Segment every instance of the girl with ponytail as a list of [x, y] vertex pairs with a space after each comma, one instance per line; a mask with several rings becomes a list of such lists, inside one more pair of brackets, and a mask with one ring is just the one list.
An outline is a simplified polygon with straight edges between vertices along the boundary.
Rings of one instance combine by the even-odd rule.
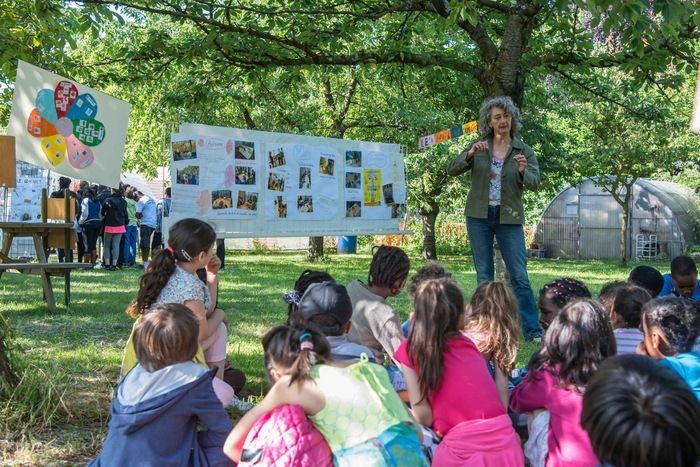
[[[215, 308], [218, 283], [218, 274], [221, 262], [212, 252], [216, 239], [215, 231], [208, 223], [192, 218], [186, 218], [177, 222], [170, 228], [167, 248], [158, 250], [140, 280], [140, 287], [136, 298], [127, 309], [127, 314], [139, 319], [154, 306], [169, 303], [177, 303], [185, 305], [194, 315], [198, 322], [198, 340], [200, 347], [196, 360], [216, 369], [215, 390], [226, 406], [233, 398], [233, 390], [222, 381], [225, 362], [228, 318], [223, 310]], [[136, 364], [131, 337], [126, 346], [122, 370], [124, 375]], [[199, 279], [196, 273], [201, 268], [206, 269], [206, 284]]]
[[281, 405], [290, 404], [301, 406], [313, 424], [325, 438], [333, 454], [333, 464], [339, 466], [363, 465], [368, 466], [406, 465], [427, 466], [421, 450], [417, 427], [391, 385], [387, 373], [381, 366], [368, 362], [366, 358], [354, 363], [332, 361], [329, 342], [313, 324], [300, 325], [274, 327], [263, 338], [266, 372], [272, 386], [265, 398], [239, 421], [230, 434], [224, 446], [224, 452], [236, 462], [240, 462], [246, 437], [258, 419]]
[[393, 358], [399, 362], [406, 381], [413, 414], [418, 422], [430, 428], [442, 439], [433, 456], [433, 465], [450, 466], [478, 464], [484, 466], [522, 466], [524, 462], [519, 438], [513, 429], [495, 382], [489, 372], [483, 356], [475, 344], [461, 332], [465, 324], [465, 307], [463, 295], [457, 283], [452, 278], [429, 279], [419, 286], [414, 302], [412, 323], [408, 339], [401, 344]]

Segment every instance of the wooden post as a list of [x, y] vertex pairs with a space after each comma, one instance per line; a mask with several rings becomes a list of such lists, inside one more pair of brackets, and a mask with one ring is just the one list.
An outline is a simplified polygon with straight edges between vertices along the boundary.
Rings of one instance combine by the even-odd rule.
[[15, 136], [10, 136], [0, 135], [0, 186], [5, 188], [16, 187], [16, 165], [15, 142]]
[[[72, 256], [71, 239], [71, 228], [66, 228], [64, 234], [64, 261], [69, 263], [68, 259]], [[71, 204], [73, 201], [69, 193], [69, 189], [64, 189], [64, 221], [67, 223], [71, 222]]]
[[[48, 218], [48, 192], [46, 188], [42, 188], [40, 204], [41, 204], [41, 216], [42, 222], [47, 222]], [[48, 249], [48, 237], [44, 235], [43, 239], [44, 257], [47, 256], [46, 252]], [[39, 245], [35, 243], [35, 248], [39, 248]], [[37, 258], [40, 257], [38, 249], [37, 252]]]

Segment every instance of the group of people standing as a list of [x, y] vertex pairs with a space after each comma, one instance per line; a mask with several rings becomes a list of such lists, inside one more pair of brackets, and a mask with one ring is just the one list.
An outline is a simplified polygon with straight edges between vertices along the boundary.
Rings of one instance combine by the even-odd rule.
[[[141, 253], [141, 267], [147, 268], [151, 252], [163, 248], [162, 223], [163, 217], [169, 217], [171, 203], [170, 188], [166, 188], [164, 199], [157, 201], [141, 192], [136, 187], [121, 183], [117, 189], [82, 181], [77, 192], [70, 190], [71, 179], [62, 176], [59, 180], [59, 189], [51, 194], [51, 198], [64, 198], [65, 189], [76, 204], [76, 215], [74, 225], [76, 233], [76, 246], [78, 263], [85, 261], [97, 264], [97, 242], [101, 239], [102, 247], [101, 267], [108, 271], [135, 265], [139, 248]], [[62, 248], [57, 250], [59, 262], [73, 262], [73, 250], [66, 253]]]

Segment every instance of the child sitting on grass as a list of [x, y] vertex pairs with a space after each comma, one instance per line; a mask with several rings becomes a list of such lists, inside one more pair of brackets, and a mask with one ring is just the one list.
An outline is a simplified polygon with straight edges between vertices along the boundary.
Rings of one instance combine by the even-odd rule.
[[[207, 223], [198, 219], [188, 218], [177, 222], [170, 228], [167, 248], [158, 250], [140, 280], [140, 286], [137, 297], [127, 310], [127, 314], [138, 319], [148, 313], [150, 308], [156, 305], [167, 303], [179, 303], [185, 305], [195, 316], [199, 324], [198, 338], [203, 354], [198, 352], [197, 361], [217, 370], [213, 387], [224, 405], [234, 403], [237, 408], [244, 410], [251, 407], [234, 397], [232, 388], [222, 381], [226, 355], [226, 347], [228, 318], [223, 310], [215, 308], [220, 261], [211, 251], [215, 247], [216, 235], [212, 227]], [[130, 339], [126, 346], [122, 369], [123, 373], [128, 372], [136, 363]], [[206, 268], [207, 282], [206, 286], [197, 276], [196, 271], [202, 268]]]
[[297, 308], [292, 317], [292, 321], [300, 323], [312, 323], [320, 329], [330, 344], [332, 359], [338, 361], [360, 359], [364, 354], [371, 362], [375, 362], [373, 352], [366, 347], [349, 341], [347, 335], [352, 326], [350, 321], [353, 311], [352, 303], [345, 287], [333, 282], [314, 283], [309, 286], [299, 302]]
[[615, 341], [609, 318], [601, 305], [591, 299], [579, 299], [568, 304], [554, 318], [545, 335], [542, 349], [533, 357], [528, 368], [528, 374], [522, 382], [513, 389], [510, 395], [510, 409], [517, 413], [547, 410], [550, 414], [546, 444], [539, 449], [546, 452], [544, 457], [545, 465], [550, 467], [585, 466], [598, 467], [598, 461], [593, 451], [587, 433], [580, 427], [580, 420], [583, 396], [588, 383], [602, 361], [616, 353]]
[[677, 372], [700, 400], [700, 353], [692, 350], [700, 332], [700, 314], [695, 304], [679, 297], [664, 297], [652, 300], [645, 305], [642, 310], [642, 326], [644, 337], [638, 348], [638, 353], [649, 356]]
[[[418, 289], [423, 282], [429, 279], [452, 278], [451, 273], [447, 272], [441, 264], [436, 262], [430, 262], [417, 270], [415, 274], [411, 278], [407, 287], [407, 291], [412, 305], [413, 306]], [[402, 324], [402, 332], [404, 337], [407, 338], [410, 330], [410, 325], [412, 313], [406, 321]]]
[[658, 270], [648, 265], [639, 265], [632, 269], [628, 278], [628, 283], [642, 287], [648, 291], [652, 298], [656, 298], [664, 287], [664, 278]]
[[429, 427], [443, 438], [434, 454], [433, 465], [440, 466], [474, 465], [499, 467], [522, 466], [524, 461], [519, 439], [500, 400], [497, 387], [487, 368], [482, 355], [474, 343], [461, 332], [464, 326], [465, 312], [463, 294], [453, 279], [431, 279], [424, 282], [418, 290], [414, 305], [414, 315], [408, 339], [400, 345], [394, 357], [400, 364], [408, 386], [412, 412], [419, 423]]
[[[404, 339], [398, 313], [385, 302], [387, 298], [397, 296], [405, 286], [411, 263], [405, 252], [397, 247], [383, 245], [374, 248], [367, 285], [356, 279], [346, 287], [353, 305], [352, 325], [348, 335], [349, 340], [370, 348], [374, 353], [377, 362], [385, 362], [385, 356], [391, 357]], [[393, 387], [398, 391], [406, 391], [406, 386], [400, 371], [394, 363], [389, 363], [387, 367]]]
[[296, 311], [300, 300], [310, 285], [323, 282], [335, 282], [334, 278], [331, 275], [324, 271], [309, 270], [307, 269], [302, 272], [296, 281], [292, 290], [283, 294], [283, 299], [288, 305], [288, 317], [287, 324], [290, 324], [293, 313]]
[[[214, 371], [192, 362], [198, 348], [199, 325], [195, 316], [186, 306], [178, 304], [166, 304], [153, 307], [136, 325], [133, 334], [133, 344], [139, 363], [128, 373], [117, 387], [112, 403], [108, 434], [101, 454], [90, 465], [95, 467], [132, 465], [147, 466], [177, 465], [182, 466], [222, 466], [233, 465], [224, 455], [222, 449], [227, 435], [231, 428], [231, 422], [212, 388]], [[207, 430], [198, 430], [198, 424], [203, 425]]]
[[518, 316], [518, 302], [513, 292], [505, 284], [498, 282], [485, 282], [478, 286], [467, 306], [465, 333], [476, 345], [486, 360], [489, 370], [497, 385], [501, 400], [506, 408], [508, 405], [508, 379], [515, 366], [518, 348], [519, 323]]
[[538, 302], [538, 307], [540, 311], [540, 324], [545, 331], [556, 316], [564, 307], [568, 303], [575, 298], [591, 298], [591, 293], [583, 282], [572, 278], [560, 278], [547, 283], [540, 291]]
[[613, 326], [618, 354], [634, 354], [639, 344], [643, 338], [643, 334], [640, 328], [641, 324], [641, 309], [651, 298], [647, 290], [639, 286], [622, 283], [618, 285], [607, 285], [602, 288], [599, 298], [610, 317]]
[[591, 380], [584, 395], [581, 423], [588, 434], [595, 453], [602, 465], [611, 466], [679, 467], [696, 466], [700, 460], [700, 403], [677, 374], [647, 357], [634, 355], [624, 355], [611, 358], [602, 363], [598, 371]]
[[261, 416], [284, 404], [300, 405], [326, 440], [333, 453], [334, 466], [385, 466], [402, 465], [419, 467], [427, 465], [421, 451], [417, 427], [389, 382], [386, 372], [379, 366], [363, 360], [353, 363], [332, 361], [328, 342], [314, 325], [302, 326], [279, 326], [272, 329], [263, 337], [266, 370], [275, 383], [263, 400], [242, 418], [226, 440], [224, 451], [231, 459], [239, 462], [245, 438], [251, 428]]
[[694, 301], [700, 300], [700, 282], [698, 278], [697, 266], [693, 258], [686, 256], [678, 256], [672, 260], [670, 268], [670, 274], [663, 274], [664, 285], [658, 296], [661, 297], [671, 295], [688, 299]]

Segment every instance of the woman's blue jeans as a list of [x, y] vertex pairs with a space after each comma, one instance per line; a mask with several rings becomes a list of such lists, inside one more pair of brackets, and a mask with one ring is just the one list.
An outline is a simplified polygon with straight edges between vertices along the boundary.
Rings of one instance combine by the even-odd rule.
[[467, 216], [467, 228], [473, 254], [473, 259], [479, 284], [494, 280], [494, 258], [493, 241], [495, 237], [501, 251], [509, 276], [511, 284], [518, 301], [522, 330], [526, 340], [541, 336], [542, 332], [539, 326], [537, 306], [531, 288], [527, 272], [527, 259], [523, 227], [519, 224], [500, 224], [500, 206], [489, 206], [487, 220]]

